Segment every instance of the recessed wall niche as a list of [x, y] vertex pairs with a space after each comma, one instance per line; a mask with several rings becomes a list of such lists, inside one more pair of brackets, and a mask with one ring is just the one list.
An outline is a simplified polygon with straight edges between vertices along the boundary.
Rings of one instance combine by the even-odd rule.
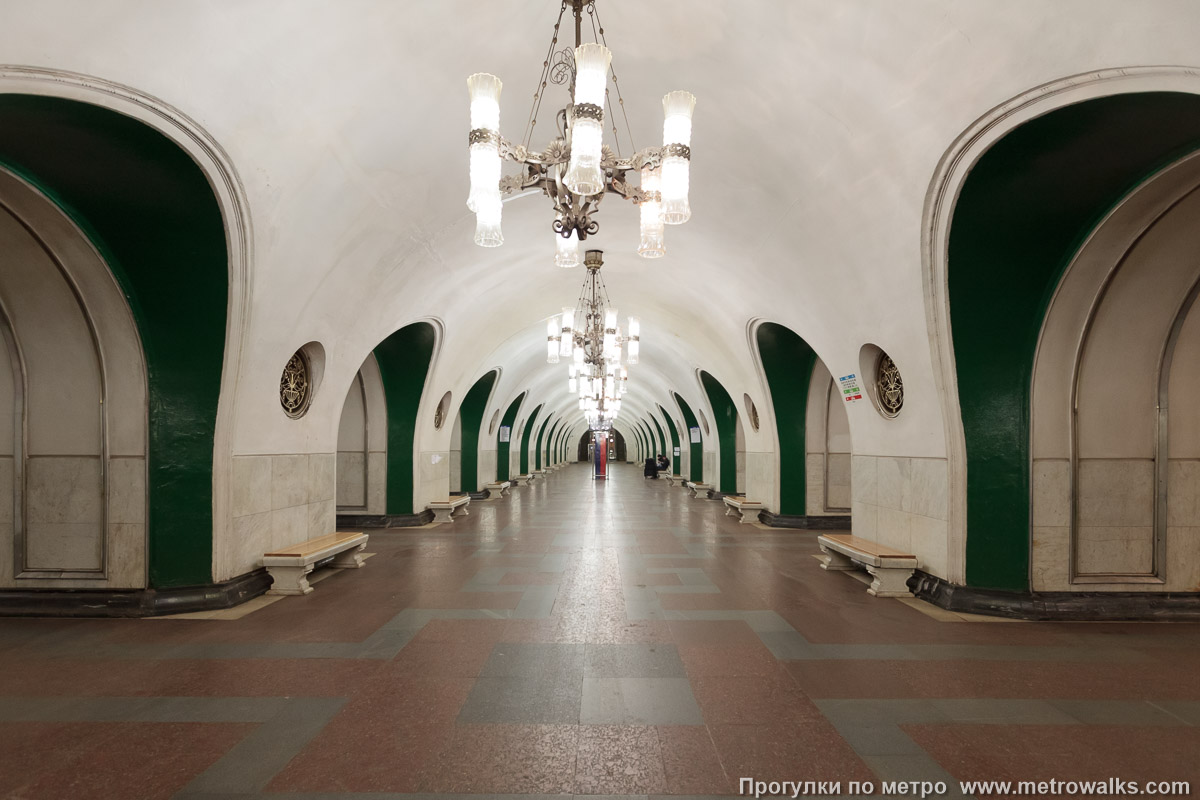
[[758, 431], [760, 423], [759, 416], [755, 405], [751, 397], [746, 392], [743, 397], [744, 404], [748, 420], [753, 431]]
[[891, 357], [875, 344], [864, 344], [860, 351], [860, 378], [878, 412], [887, 419], [896, 418], [904, 407], [904, 390], [903, 381], [899, 368]]
[[280, 378], [279, 397], [281, 406], [285, 414], [290, 418], [297, 419], [305, 415], [318, 388], [324, 367], [324, 350], [321, 344], [314, 341], [306, 344], [296, 351], [285, 364]]
[[441, 399], [434, 413], [434, 425], [435, 429], [441, 429], [447, 417], [452, 398], [452, 393], [448, 390]]

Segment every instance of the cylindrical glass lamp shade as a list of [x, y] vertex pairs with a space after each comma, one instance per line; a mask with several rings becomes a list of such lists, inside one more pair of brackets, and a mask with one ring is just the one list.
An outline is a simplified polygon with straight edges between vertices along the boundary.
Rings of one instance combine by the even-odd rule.
[[[570, 190], [577, 195], [589, 196], [604, 190], [604, 178], [600, 163], [602, 155], [603, 121], [586, 115], [574, 115], [571, 125], [571, 155], [566, 176], [564, 180]], [[574, 98], [574, 106], [593, 105], [603, 111], [608, 71], [612, 53], [600, 43], [588, 43], [575, 48], [576, 76]]]
[[558, 363], [559, 359], [559, 340], [560, 334], [558, 317], [554, 316], [547, 321], [546, 332], [547, 330], [547, 363]]
[[503, 84], [496, 76], [486, 73], [475, 73], [467, 78], [470, 101], [470, 116], [472, 129], [482, 128], [499, 132], [499, 102]]
[[498, 186], [501, 175], [501, 162], [498, 143], [499, 127], [499, 100], [502, 84], [495, 76], [484, 73], [476, 73], [467, 79], [470, 98], [471, 130], [485, 129], [496, 135], [496, 139], [475, 142], [470, 145], [470, 189], [467, 205], [473, 211], [478, 211], [482, 196], [494, 193], [499, 196]]
[[573, 394], [577, 392], [577, 379], [574, 377], [569, 377], [568, 382], [568, 392]]
[[475, 210], [477, 225], [474, 241], [478, 245], [485, 247], [494, 247], [503, 244], [503, 238], [501, 228], [502, 204], [498, 188], [494, 195], [485, 195], [478, 198], [478, 203]]
[[[668, 155], [664, 157], [661, 170], [662, 216], [664, 224], [682, 224], [690, 218], [690, 207], [688, 199], [690, 179], [690, 160], [680, 155]], [[696, 97], [685, 91], [675, 91], [664, 96], [663, 101], [664, 114], [663, 145], [680, 145], [690, 147], [692, 120]]]
[[568, 238], [555, 233], [556, 244], [555, 265], [561, 268], [571, 268], [580, 266], [582, 262], [579, 239], [576, 231], [572, 230]]
[[630, 364], [638, 364], [640, 356], [640, 342], [635, 339], [631, 339], [627, 345], [628, 350], [627, 355], [629, 365]]
[[641, 172], [641, 189], [649, 196], [640, 203], [640, 241], [638, 255], [647, 258], [656, 258], [665, 255], [664, 224], [661, 217], [661, 169], [645, 167]]
[[564, 180], [568, 188], [578, 196], [592, 196], [604, 190], [604, 175], [601, 167], [603, 128], [602, 121], [589, 118], [576, 118], [572, 123], [571, 153], [567, 173]]
[[562, 327], [564, 331], [572, 331], [574, 327], [574, 307], [563, 307], [562, 320]]
[[584, 364], [585, 354], [583, 348], [577, 346], [574, 347], [572, 357], [575, 364], [580, 365]]
[[628, 318], [628, 337], [635, 339], [640, 338], [640, 318], [632, 316]]
[[605, 330], [611, 329], [615, 330], [617, 326], [618, 312], [616, 308], [610, 308], [605, 310]]

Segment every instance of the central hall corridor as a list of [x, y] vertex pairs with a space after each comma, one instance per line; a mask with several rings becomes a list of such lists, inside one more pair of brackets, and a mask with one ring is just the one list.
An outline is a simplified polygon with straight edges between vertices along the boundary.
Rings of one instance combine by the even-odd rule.
[[717, 502], [694, 499], [632, 466], [617, 465], [609, 482], [592, 481], [587, 466], [576, 463], [498, 502], [479, 502], [453, 524], [371, 532], [365, 569], [317, 572], [312, 595], [260, 598], [228, 611], [169, 618], [122, 620], [0, 619], [0, 797], [287, 798], [538, 795], [736, 795], [739, 778], [832, 782], [906, 780], [954, 781], [1079, 779], [1200, 780], [1195, 754], [1200, 751], [1200, 627], [1188, 625], [1026, 623], [966, 618], [911, 600], [874, 599], [850, 575], [820, 570], [814, 532], [738, 525]]

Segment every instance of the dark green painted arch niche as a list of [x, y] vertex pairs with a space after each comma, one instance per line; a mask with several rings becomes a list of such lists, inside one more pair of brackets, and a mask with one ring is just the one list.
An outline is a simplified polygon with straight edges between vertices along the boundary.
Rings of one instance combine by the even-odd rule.
[[721, 383], [703, 369], [700, 373], [701, 381], [709, 400], [714, 416], [713, 422], [717, 429], [720, 455], [718, 492], [732, 494], [737, 492], [736, 479], [738, 413], [732, 399]]
[[769, 321], [758, 325], [755, 336], [760, 358], [769, 387], [778, 440], [780, 514], [800, 516], [806, 514], [806, 413], [811, 380], [816, 361], [816, 354], [803, 338], [784, 326]]
[[476, 381], [468, 392], [460, 406], [459, 412], [461, 419], [461, 485], [463, 492], [479, 491], [482, 485], [478, 471], [479, 440], [483, 422], [484, 413], [498, 374], [497, 370], [491, 370]]
[[168, 137], [131, 117], [83, 102], [35, 95], [0, 94], [0, 163], [40, 190], [78, 225], [108, 265], [130, 306], [146, 360], [148, 383], [148, 585], [159, 588], [206, 584], [212, 581], [213, 461], [229, 299], [229, 257], [222, 211], [204, 173], [191, 157]]
[[[510, 479], [510, 453], [512, 433], [512, 427], [519, 409], [525, 397], [525, 393], [521, 392], [510, 404], [504, 413], [496, 432], [497, 440], [497, 481], [505, 481]], [[507, 429], [509, 438], [506, 442], [503, 438], [505, 429]]]
[[1200, 148], [1200, 96], [1169, 92], [1114, 95], [1085, 101], [1046, 113], [1009, 132], [978, 159], [960, 190], [949, 231], [948, 284], [951, 329], [966, 450], [967, 496], [966, 580], [973, 587], [1025, 591], [1029, 590], [1030, 490], [1029, 460], [1031, 379], [1037, 341], [1051, 296], [1076, 252], [1102, 218], [1145, 179], [1168, 164]]
[[[687, 402], [677, 393], [672, 393], [683, 415], [684, 423], [688, 428], [689, 466], [689, 474], [688, 479], [694, 482], [703, 482], [703, 433], [700, 429], [696, 418]], [[692, 441], [692, 431], [696, 432], [697, 441]]]
[[387, 452], [386, 513], [390, 515], [406, 515], [417, 513], [413, 506], [414, 489], [415, 433], [418, 412], [437, 340], [437, 331], [429, 322], [417, 322], [400, 328], [375, 347], [374, 352], [380, 371], [386, 399], [388, 447]]

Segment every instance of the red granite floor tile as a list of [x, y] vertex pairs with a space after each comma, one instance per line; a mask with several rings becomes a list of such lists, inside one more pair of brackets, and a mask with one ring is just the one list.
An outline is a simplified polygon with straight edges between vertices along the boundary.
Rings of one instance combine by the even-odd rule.
[[625, 585], [646, 586], [670, 586], [681, 585], [681, 580], [678, 574], [674, 573], [636, 573], [625, 576], [624, 581]]
[[753, 645], [730, 646], [681, 645], [678, 651], [690, 678], [720, 677], [774, 676], [781, 670], [781, 663], [761, 642]]
[[1189, 781], [1193, 788], [1200, 783], [1200, 728], [1182, 727], [1012, 725], [930, 724], [901, 726], [913, 739], [959, 780], [1060, 781], [1102, 781], [1113, 777], [1128, 781]]
[[660, 604], [666, 610], [760, 610], [767, 606], [761, 598], [734, 595], [703, 593], [703, 594], [672, 593], [659, 595]]
[[489, 657], [494, 646], [493, 642], [485, 641], [460, 642], [410, 641], [393, 660], [393, 669], [400, 674], [431, 677], [477, 677], [482, 667]]
[[500, 641], [504, 634], [508, 621], [503, 619], [435, 619], [429, 621], [411, 641], [418, 642], [476, 642], [489, 641], [493, 643]]
[[500, 581], [500, 585], [554, 585], [560, 583], [561, 573], [549, 572], [510, 572], [503, 577]]
[[795, 723], [820, 718], [821, 713], [784, 670], [780, 669], [774, 675], [766, 676], [692, 678], [694, 694], [708, 725], [759, 725], [777, 722]]
[[[908, 698], [916, 696], [915, 690], [902, 672], [899, 662], [877, 660], [805, 660], [782, 662], [798, 685], [811, 698]], [[966, 662], [971, 668], [978, 666], [980, 662]], [[922, 661], [922, 667], [931, 663]]]
[[761, 646], [761, 641], [751, 628], [742, 620], [718, 621], [673, 621], [669, 623], [675, 642], [680, 646]]
[[587, 642], [599, 644], [652, 643], [666, 643], [674, 641], [669, 624], [665, 621], [653, 620], [630, 621], [610, 618], [593, 619], [587, 629]]
[[0, 790], [4, 797], [22, 799], [137, 797], [153, 800], [170, 798], [254, 729], [257, 725], [240, 723], [167, 723], [131, 722], [109, 723], [0, 723]]
[[703, 726], [661, 726], [657, 729], [664, 772], [665, 793], [706, 795], [731, 793], [733, 787], [722, 767], [708, 728]]
[[735, 784], [742, 777], [769, 780], [831, 781], [874, 780], [874, 775], [828, 722], [821, 718], [792, 725], [773, 724], [710, 726], [712, 737], [725, 772]]
[[580, 726], [573, 792], [579, 794], [654, 794], [664, 792], [666, 784], [657, 731], [654, 727], [631, 726]]
[[393, 719], [366, 719], [345, 710], [332, 721], [272, 780], [267, 789], [271, 792], [414, 792], [419, 790], [432, 763], [449, 744], [452, 738], [452, 724], [430, 724], [411, 719], [399, 722]]
[[465, 592], [443, 591], [424, 591], [412, 600], [410, 607], [418, 609], [515, 609], [521, 598], [521, 592]]
[[587, 641], [587, 618], [571, 618], [553, 617], [549, 619], [510, 620], [503, 634], [503, 641], [518, 643], [582, 643]]
[[563, 725], [489, 725], [456, 725], [451, 739], [423, 781], [423, 791], [470, 793], [571, 793], [574, 780], [579, 726]]

